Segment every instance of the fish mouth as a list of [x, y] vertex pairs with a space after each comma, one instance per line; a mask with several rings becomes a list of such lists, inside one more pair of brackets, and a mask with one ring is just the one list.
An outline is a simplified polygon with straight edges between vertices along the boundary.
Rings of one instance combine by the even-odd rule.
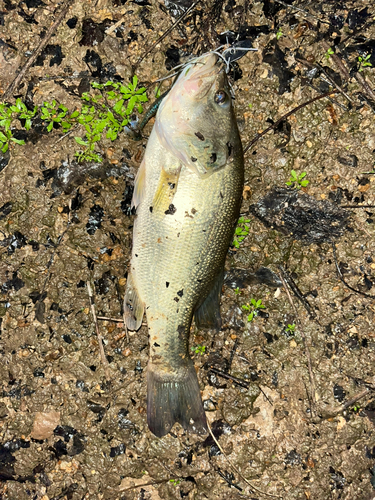
[[199, 57], [188, 63], [186, 67], [182, 71], [176, 83], [182, 87], [181, 90], [182, 94], [186, 94], [195, 99], [201, 99], [205, 97], [214, 84], [218, 89], [224, 85], [225, 73], [225, 67], [221, 59], [214, 53], [210, 53]]

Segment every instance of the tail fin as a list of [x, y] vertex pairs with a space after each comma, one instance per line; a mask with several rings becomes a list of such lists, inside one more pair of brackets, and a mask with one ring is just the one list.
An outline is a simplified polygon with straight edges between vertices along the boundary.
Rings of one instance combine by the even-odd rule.
[[202, 403], [197, 376], [193, 363], [191, 362], [182, 378], [171, 379], [171, 374], [167, 377], [162, 373], [149, 369], [147, 376], [147, 413], [148, 425], [152, 433], [159, 437], [166, 435], [171, 429], [176, 421], [186, 429], [198, 434], [207, 432], [206, 418]]

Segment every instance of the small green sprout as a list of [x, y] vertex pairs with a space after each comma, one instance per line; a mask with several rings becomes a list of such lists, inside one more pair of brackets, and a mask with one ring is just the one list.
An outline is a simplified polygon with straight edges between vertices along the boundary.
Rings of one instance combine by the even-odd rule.
[[57, 105], [56, 99], [51, 102], [53, 103], [44, 102], [41, 111], [41, 119], [46, 122], [49, 122], [47, 126], [47, 132], [51, 132], [55, 123], [61, 123], [63, 119], [66, 115], [68, 110], [65, 106], [61, 104]]
[[238, 249], [240, 246], [240, 244], [245, 238], [249, 233], [250, 228], [249, 227], [248, 223], [250, 223], [250, 219], [245, 219], [244, 217], [240, 217], [237, 224], [232, 245], [236, 248]]
[[236, 287], [234, 290], [234, 291], [236, 295], [240, 295], [241, 291], [239, 287]]
[[356, 414], [357, 413], [361, 410], [361, 406], [356, 404], [353, 406], [353, 410]]
[[289, 333], [294, 334], [295, 332], [296, 325], [294, 323], [292, 324], [288, 324], [286, 328], [285, 329], [286, 332]]
[[363, 69], [366, 67], [372, 67], [372, 63], [368, 61], [370, 60], [371, 54], [369, 54], [364, 57], [360, 56], [358, 58], [359, 66], [359, 70], [357, 71], [361, 72], [365, 70]]
[[242, 309], [250, 313], [247, 317], [248, 322], [250, 322], [259, 314], [259, 310], [265, 308], [265, 305], [262, 304], [262, 299], [256, 300], [252, 298], [250, 301], [250, 303], [242, 305]]
[[329, 48], [325, 54], [324, 53], [324, 57], [328, 60], [327, 61], [330, 59], [331, 55], [335, 54], [334, 53], [334, 50], [331, 48]]
[[253, 104], [249, 103], [251, 104], [248, 104], [249, 109], [252, 109], [253, 108]]
[[0, 150], [4, 153], [9, 149], [9, 145], [11, 141], [15, 143], [20, 145], [24, 145], [25, 141], [24, 140], [20, 140], [13, 137], [11, 130], [6, 130], [5, 133], [4, 133], [0, 131]]
[[179, 479], [170, 479], [169, 482], [175, 486], [179, 485], [181, 482], [181, 480]]
[[299, 189], [302, 187], [306, 187], [309, 183], [308, 179], [303, 179], [307, 176], [307, 172], [303, 172], [299, 174], [297, 174], [295, 170], [291, 170], [290, 175], [290, 179], [286, 184], [286, 185], [291, 186], [295, 184], [297, 184], [297, 188]]
[[206, 350], [206, 346], [202, 345], [198, 345], [194, 347], [193, 345], [191, 348], [191, 352], [192, 350], [195, 354], [199, 354], [201, 355], [205, 354]]
[[279, 40], [283, 35], [281, 28], [279, 27], [277, 32], [276, 35], [276, 39]]

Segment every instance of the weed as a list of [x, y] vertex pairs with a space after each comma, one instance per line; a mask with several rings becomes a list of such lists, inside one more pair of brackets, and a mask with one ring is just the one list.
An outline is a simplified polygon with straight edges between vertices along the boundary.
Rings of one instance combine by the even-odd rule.
[[256, 300], [252, 298], [250, 301], [250, 303], [242, 305], [242, 309], [250, 313], [248, 314], [247, 318], [248, 322], [250, 322], [259, 314], [259, 310], [265, 308], [265, 305], [262, 304], [262, 299]]
[[199, 354], [201, 355], [205, 354], [206, 350], [206, 346], [202, 345], [198, 345], [196, 346], [192, 346], [191, 348], [191, 352], [192, 350], [195, 354]]
[[276, 35], [276, 39], [279, 40], [283, 35], [281, 28], [279, 27], [277, 32]]
[[240, 295], [241, 293], [241, 291], [239, 287], [236, 287], [234, 290], [234, 291], [236, 295]]
[[44, 102], [41, 110], [41, 114], [40, 118], [45, 122], [48, 123], [47, 128], [47, 132], [51, 132], [53, 128], [55, 123], [60, 124], [67, 115], [68, 110], [65, 106], [61, 104], [57, 104], [56, 100], [53, 100], [52, 103]]
[[22, 140], [19, 140], [13, 137], [12, 132], [11, 130], [8, 130], [4, 133], [0, 131], [0, 148], [3, 153], [5, 153], [8, 149], [11, 141], [15, 143], [20, 145], [24, 145], [26, 141]]
[[18, 140], [13, 137], [11, 126], [15, 119], [19, 120], [23, 129], [30, 130], [33, 120], [37, 115], [45, 123], [47, 131], [51, 132], [54, 127], [61, 127], [64, 133], [68, 132], [74, 124], [82, 127], [84, 131], [84, 137], [75, 137], [76, 142], [83, 148], [75, 153], [78, 161], [101, 161], [100, 155], [95, 152], [96, 143], [100, 141], [105, 133], [106, 138], [114, 141], [122, 130], [128, 123], [131, 115], [136, 107], [139, 113], [143, 113], [143, 103], [148, 101], [145, 87], [137, 89], [138, 79], [136, 75], [128, 85], [110, 81], [103, 84], [92, 82], [92, 88], [99, 90], [100, 94], [90, 92], [82, 94], [82, 106], [69, 115], [67, 107], [55, 100], [51, 102], [44, 101], [40, 109], [36, 106], [30, 111], [20, 99], [17, 99], [15, 105], [0, 104], [0, 148], [3, 153], [8, 150], [10, 142], [18, 144], [24, 144], [24, 140]]
[[291, 170], [290, 175], [290, 179], [286, 184], [286, 185], [291, 186], [295, 184], [296, 182], [298, 190], [302, 187], [306, 187], [309, 183], [308, 179], [303, 179], [307, 176], [307, 172], [303, 172], [299, 174], [297, 174], [295, 170]]
[[329, 48], [325, 54], [324, 53], [324, 57], [328, 60], [327, 61], [330, 59], [331, 55], [335, 54], [334, 53], [334, 50], [331, 48]]
[[292, 334], [296, 333], [295, 332], [296, 325], [294, 323], [292, 324], [288, 324], [286, 328], [285, 329], [286, 332]]
[[240, 217], [238, 221], [237, 226], [235, 230], [234, 237], [232, 245], [236, 248], [238, 249], [240, 246], [240, 244], [249, 233], [249, 228], [250, 230], [248, 223], [250, 223], [250, 219], [245, 219], [244, 217]]
[[364, 68], [367, 67], [372, 67], [372, 63], [368, 61], [370, 60], [371, 54], [369, 54], [364, 57], [360, 56], [358, 58], [359, 67], [358, 71], [360, 72], [364, 71]]
[[179, 485], [181, 482], [181, 480], [179, 479], [170, 479], [169, 482], [175, 486]]

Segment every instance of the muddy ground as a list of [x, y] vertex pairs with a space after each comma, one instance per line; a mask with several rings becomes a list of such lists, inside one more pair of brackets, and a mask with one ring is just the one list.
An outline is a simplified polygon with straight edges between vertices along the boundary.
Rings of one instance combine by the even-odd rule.
[[[48, 134], [42, 124], [25, 136], [26, 146], [13, 145], [1, 161], [0, 221], [1, 301], [0, 499], [41, 499], [254, 499], [369, 500], [375, 498], [374, 316], [375, 294], [374, 189], [375, 113], [375, 9], [371, 1], [292, 2], [292, 8], [273, 1], [218, 0], [198, 5], [134, 70], [145, 86], [192, 53], [201, 53], [227, 41], [223, 32], [230, 30], [229, 42], [248, 39], [258, 51], [246, 53], [232, 73], [236, 111], [244, 145], [292, 108], [332, 89], [332, 78], [339, 93], [302, 108], [252, 146], [245, 158], [246, 178], [242, 214], [251, 220], [249, 236], [228, 254], [227, 268], [255, 271], [264, 265], [279, 275], [283, 265], [288, 283], [296, 284], [289, 297], [282, 286], [276, 289], [263, 284], [224, 286], [222, 298], [223, 330], [217, 335], [192, 329], [191, 346], [206, 346], [205, 353], [194, 355], [207, 415], [221, 450], [210, 436], [187, 435], [178, 425], [165, 438], [157, 439], [147, 429], [145, 410], [148, 339], [145, 325], [127, 343], [121, 322], [98, 320], [108, 362], [109, 381], [101, 363], [86, 282], [92, 284], [98, 316], [121, 320], [124, 289], [132, 239], [131, 193], [134, 179], [151, 127], [139, 143], [122, 134], [116, 141], [102, 140], [96, 149], [104, 158], [104, 169], [72, 165], [77, 145], [73, 134], [64, 137], [60, 128]], [[138, 59], [191, 3], [165, 4], [156, 0], [72, 2], [68, 13], [9, 101], [19, 97], [30, 105], [54, 99], [74, 110], [91, 81], [128, 81]], [[0, 85], [3, 93], [58, 15], [60, 5], [48, 0], [0, 1]], [[251, 209], [275, 187], [284, 188], [292, 170], [307, 173], [308, 184], [270, 212], [270, 202]], [[250, 323], [241, 306], [259, 298], [266, 307]], [[107, 35], [105, 30], [116, 23], [118, 28]], [[370, 64], [361, 68], [359, 56]], [[307, 367], [310, 354], [312, 377]]]

